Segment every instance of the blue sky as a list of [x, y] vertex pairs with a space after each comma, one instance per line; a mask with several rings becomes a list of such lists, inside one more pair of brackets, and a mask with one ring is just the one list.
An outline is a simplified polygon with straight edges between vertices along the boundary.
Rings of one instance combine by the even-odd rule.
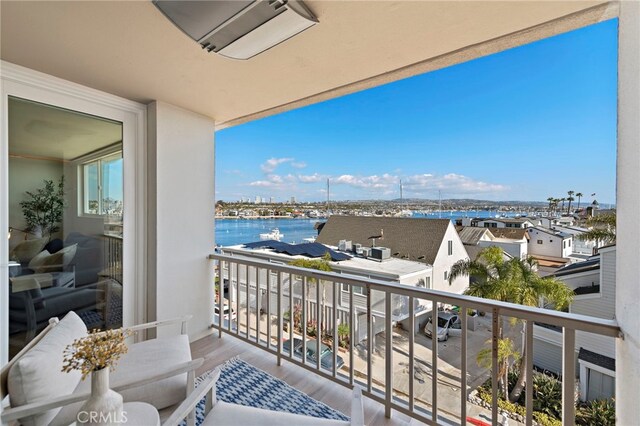
[[404, 197], [437, 199], [439, 189], [443, 198], [543, 201], [550, 196], [563, 197], [568, 190], [591, 194], [601, 203], [615, 203], [617, 44], [617, 19], [602, 23], [472, 61], [223, 130], [216, 134], [216, 198], [227, 201], [258, 195], [284, 201], [294, 196], [299, 200], [324, 200], [327, 177], [331, 180], [331, 199], [391, 199], [399, 197], [399, 180], [403, 179]]

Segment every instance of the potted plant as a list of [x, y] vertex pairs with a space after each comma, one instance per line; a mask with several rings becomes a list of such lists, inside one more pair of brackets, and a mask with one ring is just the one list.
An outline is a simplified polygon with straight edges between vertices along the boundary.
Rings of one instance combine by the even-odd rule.
[[62, 217], [65, 206], [64, 193], [64, 177], [61, 177], [57, 185], [51, 180], [44, 180], [44, 187], [31, 191], [26, 191], [27, 200], [19, 202], [27, 225], [27, 230], [39, 238], [46, 236], [50, 238], [52, 233], [60, 230], [59, 225], [62, 221]]
[[90, 373], [91, 377], [91, 396], [82, 406], [79, 413], [89, 413], [88, 424], [95, 425], [115, 425], [120, 423], [123, 416], [123, 400], [122, 396], [109, 388], [109, 370], [114, 368], [118, 360], [127, 350], [125, 340], [131, 333], [123, 328], [104, 331], [93, 330], [86, 337], [76, 340], [65, 348], [62, 372], [70, 372], [78, 369], [82, 374], [83, 381]]

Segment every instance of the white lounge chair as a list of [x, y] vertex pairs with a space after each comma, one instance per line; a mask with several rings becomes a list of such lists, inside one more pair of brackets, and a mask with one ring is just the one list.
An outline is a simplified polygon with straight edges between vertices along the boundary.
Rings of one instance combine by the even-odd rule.
[[[4, 367], [0, 371], [0, 400], [9, 395], [10, 407], [3, 410], [1, 418], [2, 424], [18, 420], [25, 426], [66, 425], [74, 422], [81, 405], [90, 395], [90, 377], [82, 381], [80, 371], [68, 373], [62, 372], [63, 350], [75, 339], [85, 336], [88, 332], [81, 319], [71, 311], [60, 322], [55, 317], [46, 328]], [[178, 323], [182, 324], [181, 335], [148, 340], [130, 345], [128, 353], [123, 356], [110, 376], [111, 388], [122, 394], [125, 402], [132, 401], [147, 402], [159, 410], [180, 404], [194, 388], [196, 369], [202, 365], [203, 359], [192, 360], [186, 326], [189, 317], [154, 322], [131, 327], [133, 331], [140, 331]], [[194, 424], [195, 418], [193, 412], [188, 416], [188, 424]]]
[[364, 426], [364, 419], [362, 395], [359, 387], [354, 386], [350, 421], [345, 421], [319, 418], [284, 412], [263, 409], [224, 402], [216, 400], [216, 384], [221, 372], [219, 367], [214, 370], [212, 374], [196, 388], [162, 425], [165, 426], [177, 426], [190, 414], [201, 399], [206, 396], [205, 418], [201, 426], [228, 426], [249, 425], [272, 426], [292, 425], [299, 426]]

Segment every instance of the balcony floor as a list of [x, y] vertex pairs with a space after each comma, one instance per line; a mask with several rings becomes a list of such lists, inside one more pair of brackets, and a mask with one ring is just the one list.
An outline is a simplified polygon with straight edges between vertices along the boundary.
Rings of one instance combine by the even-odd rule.
[[[350, 415], [351, 405], [351, 390], [332, 382], [284, 360], [282, 366], [278, 366], [275, 356], [247, 343], [228, 335], [219, 338], [216, 333], [191, 343], [192, 358], [209, 357], [197, 372], [198, 376], [233, 357], [238, 356], [245, 361], [266, 372], [284, 381], [295, 388], [341, 412]], [[384, 418], [384, 405], [364, 397], [364, 404], [365, 424], [373, 426], [378, 425], [407, 425], [411, 419], [404, 414], [394, 411], [391, 419]]]

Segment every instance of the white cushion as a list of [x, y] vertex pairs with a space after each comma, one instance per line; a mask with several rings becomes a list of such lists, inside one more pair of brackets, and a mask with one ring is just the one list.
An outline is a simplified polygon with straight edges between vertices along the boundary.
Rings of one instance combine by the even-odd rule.
[[[141, 380], [152, 376], [163, 370], [191, 361], [191, 352], [187, 334], [149, 340], [130, 345], [128, 351], [117, 363], [114, 371], [110, 372], [109, 383], [112, 388], [129, 381]], [[187, 394], [187, 373], [152, 383], [148, 385], [131, 389], [121, 392], [124, 402], [145, 402], [154, 406], [159, 410], [182, 402]], [[67, 425], [73, 422], [82, 403], [68, 405], [63, 408], [50, 425]], [[89, 377], [79, 383], [75, 392], [90, 391], [91, 378]]]
[[78, 245], [77, 243], [66, 247], [50, 255], [41, 261], [39, 267], [34, 270], [37, 273], [44, 273], [49, 272], [62, 271], [75, 257]]
[[45, 260], [50, 256], [50, 254], [47, 250], [43, 250], [34, 257], [31, 260], [28, 265], [28, 268], [34, 271], [39, 267], [40, 267]]
[[[82, 320], [73, 312], [70, 312], [56, 325], [32, 348], [11, 367], [8, 377], [8, 386], [11, 407], [16, 407], [59, 396], [72, 393], [82, 378], [80, 371], [73, 371], [69, 373], [62, 372], [63, 360], [63, 353], [66, 347], [76, 339], [86, 336], [88, 331]], [[38, 425], [48, 425], [60, 410], [58, 407], [41, 414], [21, 419], [21, 424], [27, 426]]]
[[205, 419], [201, 426], [234, 426], [245, 425], [278, 426], [286, 425], [295, 426], [347, 426], [351, 424], [347, 421], [332, 420], [276, 411], [262, 409], [235, 404], [228, 403], [223, 401], [217, 401]]
[[29, 240], [26, 240], [20, 243], [11, 251], [10, 256], [11, 259], [17, 259], [21, 263], [27, 263], [40, 252], [41, 252], [47, 243], [49, 238], [43, 238]]

